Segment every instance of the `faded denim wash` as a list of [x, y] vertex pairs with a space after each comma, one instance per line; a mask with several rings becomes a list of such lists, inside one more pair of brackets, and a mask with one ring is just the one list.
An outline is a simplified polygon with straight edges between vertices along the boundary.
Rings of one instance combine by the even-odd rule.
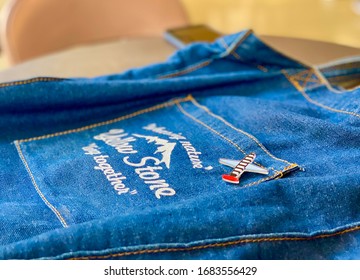
[[[356, 58], [315, 68], [289, 58], [265, 45], [249, 30], [224, 37], [211, 44], [197, 43], [178, 51], [166, 62], [109, 76], [69, 79], [41, 78], [0, 85], [0, 234], [0, 258], [5, 259], [360, 259], [360, 91], [359, 87], [360, 63]], [[268, 175], [244, 173], [238, 185], [227, 184], [220, 177], [232, 169], [218, 163], [219, 158], [240, 159], [251, 152], [256, 152], [256, 164], [270, 170]], [[346, 88], [338, 84], [354, 85]]]

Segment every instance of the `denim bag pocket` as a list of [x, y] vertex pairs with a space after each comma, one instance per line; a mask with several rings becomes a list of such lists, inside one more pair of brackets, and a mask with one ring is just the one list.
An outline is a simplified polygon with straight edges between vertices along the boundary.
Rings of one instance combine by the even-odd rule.
[[211, 196], [221, 192], [233, 190], [234, 186], [223, 182], [220, 175], [231, 172], [231, 168], [219, 164], [219, 158], [224, 157], [240, 159], [250, 152], [255, 152], [257, 156], [255, 164], [265, 166], [269, 171], [268, 175], [245, 173], [237, 188], [243, 188], [257, 185], [268, 180], [280, 178], [285, 174], [298, 169], [298, 165], [275, 157], [252, 135], [237, 128], [198, 103], [191, 95], [183, 98], [173, 99], [167, 102], [107, 121], [79, 128], [33, 138], [14, 141], [19, 155], [30, 177], [36, 191], [43, 201], [51, 210], [64, 227], [71, 225], [112, 216], [130, 214], [135, 211], [144, 211], [148, 208], [167, 206], [171, 204], [185, 203], [198, 197]]

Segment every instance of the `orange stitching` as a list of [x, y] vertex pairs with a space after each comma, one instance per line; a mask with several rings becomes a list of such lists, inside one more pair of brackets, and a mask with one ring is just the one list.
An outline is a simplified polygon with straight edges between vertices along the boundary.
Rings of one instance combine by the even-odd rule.
[[173, 106], [177, 102], [183, 102], [188, 101], [190, 100], [189, 96], [184, 98], [176, 99], [176, 100], [163, 103], [154, 106], [149, 108], [143, 109], [127, 115], [123, 116], [110, 120], [98, 123], [93, 124], [75, 129], [59, 132], [31, 138], [19, 140], [19, 143], [34, 141], [46, 139], [48, 138], [60, 136], [68, 134], [75, 133], [91, 129], [97, 127], [106, 125], [121, 121], [127, 119], [135, 117], [139, 115], [147, 113], [161, 109], [169, 106]]
[[[210, 59], [209, 60], [202, 62], [198, 63], [200, 64], [193, 65], [188, 68], [186, 68], [182, 70], [178, 70], [172, 73], [159, 76], [158, 79], [163, 79], [170, 78], [178, 76], [192, 72], [207, 66], [208, 65], [214, 60]], [[222, 37], [220, 40], [221, 44], [225, 47], [226, 50], [226, 52], [229, 47]]]
[[12, 86], [21, 85], [23, 85], [38, 82], [44, 82], [55, 81], [66, 80], [62, 78], [53, 78], [39, 77], [37, 78], [33, 78], [28, 80], [16, 81], [17, 82], [0, 83], [0, 88]]
[[273, 179], [277, 179], [275, 180], [280, 179], [284, 176], [284, 174], [281, 170], [277, 175], [276, 173], [277, 176]]
[[[243, 62], [245, 62], [241, 56], [237, 53], [236, 54], [235, 50], [252, 32], [250, 31], [248, 31], [248, 33], [244, 35], [244, 36], [234, 47], [231, 51], [230, 54], [234, 56], [237, 59]], [[268, 69], [265, 67], [261, 65], [256, 65], [258, 64], [253, 63], [258, 69], [264, 72], [268, 72]], [[223, 38], [221, 38], [220, 42], [226, 49], [227, 52], [229, 48], [229, 46]]]
[[261, 65], [257, 65], [257, 68], [262, 71], [264, 72], [268, 72], [269, 70], [265, 67]]
[[[179, 109], [182, 113], [205, 127], [214, 133], [228, 142], [234, 146], [244, 154], [246, 155], [245, 151], [241, 149], [241, 147], [211, 127], [196, 118], [187, 112], [183, 109], [179, 102], [176, 102], [176, 104]], [[261, 183], [265, 181], [271, 180], [276, 178], [281, 174], [282, 174], [280, 178], [283, 176], [283, 172], [284, 172], [292, 168], [298, 167], [301, 168], [296, 164], [291, 164], [289, 162], [274, 157], [274, 159], [280, 160], [290, 164], [286, 167], [281, 171], [275, 170], [274, 168], [270, 168], [275, 172], [277, 172], [273, 175], [267, 177], [255, 182], [240, 187], [241, 189], [256, 185]], [[196, 102], [196, 101], [192, 95], [188, 95], [189, 99], [193, 104], [194, 105], [200, 108], [201, 107], [207, 108], [203, 106]], [[257, 165], [264, 168], [263, 166], [258, 163], [254, 163]]]
[[358, 114], [354, 112], [341, 110], [330, 107], [320, 103], [312, 99], [303, 89], [296, 80], [295, 80], [284, 70], [281, 71], [288, 80], [302, 95], [308, 102], [314, 104], [314, 105], [333, 112], [338, 113], [350, 115], [360, 118], [360, 114]]
[[220, 41], [223, 46], [225, 47], [226, 51], [228, 50], [229, 46], [226, 42], [222, 36], [219, 41]]
[[[257, 67], [257, 68], [263, 72], [268, 72], [269, 70], [264, 66], [254, 63], [251, 62], [250, 64], [251, 64]], [[245, 61], [244, 60], [238, 53], [237, 54], [234, 50], [230, 52], [232, 53], [231, 54], [237, 59], [245, 63], [247, 62]]]
[[[177, 106], [182, 113], [211, 131], [215, 134], [222, 138], [226, 141], [228, 142], [240, 151], [245, 155], [247, 155], [247, 153], [237, 144], [208, 125], [196, 118], [192, 115], [184, 110], [181, 105], [177, 102]], [[193, 101], [194, 100], [195, 100], [192, 95], [189, 95], [188, 97], [190, 102], [191, 100], [193, 104], [194, 105], [198, 107]], [[253, 162], [253, 164], [254, 164], [265, 169], [267, 169], [265, 167], [260, 164], [256, 162]], [[278, 171], [273, 168], [269, 168], [272, 169], [276, 172]]]
[[[237, 59], [245, 63], [247, 62], [245, 61], [244, 60], [238, 53], [233, 50], [229, 53], [231, 54]], [[251, 64], [255, 66], [260, 70], [264, 72], [268, 72], [269, 70], [264, 66], [254, 63], [251, 62]]]
[[163, 79], [175, 77], [182, 75], [187, 74], [202, 68], [207, 66], [208, 65], [213, 61], [211, 60], [210, 59], [203, 62], [201, 62], [195, 65], [193, 65], [188, 68], [183, 69], [170, 74], [166, 74], [158, 77], [158, 79]]
[[[237, 59], [243, 61], [242, 57], [237, 53], [233, 50], [231, 50], [230, 54], [234, 56]], [[225, 42], [226, 41], [222, 38], [221, 42], [226, 49], [227, 52], [229, 48], [229, 45]]]
[[310, 69], [307, 69], [303, 70], [292, 75], [291, 75], [294, 79], [298, 79], [298, 77], [303, 78], [304, 74], [305, 76], [309, 70]]
[[147, 249], [129, 252], [115, 253], [105, 255], [69, 258], [69, 260], [79, 260], [102, 259], [106, 259], [111, 258], [128, 256], [146, 254], [164, 253], [173, 252], [183, 252], [200, 250], [225, 247], [251, 243], [277, 242], [298, 241], [311, 241], [321, 239], [334, 237], [353, 232], [360, 230], [360, 226], [357, 226], [338, 232], [323, 234], [317, 236], [303, 237], [282, 237], [245, 239], [243, 239], [219, 243], [214, 243], [205, 245], [201, 245], [184, 248], [174, 248], [152, 249]]
[[283, 177], [285, 172], [291, 169], [296, 168], [296, 167], [300, 169], [300, 167], [296, 164], [291, 164], [280, 171], [276, 171], [276, 170], [272, 168], [272, 169], [277, 172], [274, 175], [267, 177], [255, 182], [243, 186], [239, 189], [247, 188], [252, 186], [257, 185], [263, 182], [272, 180], [273, 179], [279, 179]]
[[244, 61], [240, 55], [234, 51], [231, 51], [231, 53], [235, 58], [239, 60]]
[[295, 164], [291, 164], [293, 165], [290, 165], [284, 168], [283, 171], [284, 172], [285, 172], [293, 168], [298, 167], [299, 167], [299, 166]]
[[[310, 81], [314, 82], [319, 83], [318, 77], [317, 77], [315, 72], [312, 70], [314, 69], [307, 69], [291, 75], [291, 77], [293, 80], [300, 81], [306, 81], [304, 82]], [[315, 78], [311, 78], [311, 75], [313, 74], [315, 74], [316, 77]], [[310, 75], [308, 74], [312, 74]]]
[[[319, 84], [320, 81], [318, 80], [316, 75], [313, 71], [313, 69], [309, 69], [309, 70], [302, 71], [296, 74], [290, 76], [291, 79], [297, 81], [299, 86], [302, 88], [305, 88], [309, 82], [313, 82], [314, 83]], [[299, 81], [303, 81], [304, 82], [302, 86], [299, 82]], [[316, 78], [311, 77], [315, 74]], [[304, 76], [305, 75], [307, 76]]]
[[237, 54], [237, 53], [233, 51], [238, 48], [241, 43], [242, 45], [243, 41], [244, 41], [252, 34], [252, 30], [248, 30], [243, 36], [236, 44], [232, 49], [230, 53], [232, 53], [233, 52]]
[[275, 160], [283, 162], [290, 165], [293, 164], [283, 159], [278, 158], [271, 153], [255, 136], [234, 126], [223, 118], [213, 113], [210, 109], [205, 106], [198, 103], [196, 99], [191, 95], [190, 94], [189, 98], [192, 103], [197, 107], [203, 110], [208, 114], [213, 117], [219, 120], [232, 129], [246, 136], [252, 140], [270, 157]]
[[[176, 71], [172, 73], [163, 75], [157, 77], [158, 79], [162, 79], [171, 78], [179, 76], [193, 72], [209, 65], [213, 60], [214, 59], [210, 59], [205, 61], [181, 70]], [[237, 59], [243, 61], [241, 57], [234, 51], [234, 50], [253, 32], [249, 30], [237, 43], [233, 48], [230, 53], [232, 55]], [[253, 63], [258, 69], [264, 72], [268, 72], [268, 69], [264, 66]], [[220, 42], [226, 49], [227, 52], [229, 48], [229, 47], [225, 41], [221, 38]]]
[[306, 86], [308, 83], [308, 82], [312, 75], [312, 71], [310, 70], [309, 70], [305, 78], [304, 82], [302, 86], [304, 88], [306, 88]]
[[302, 78], [296, 78], [297, 81], [301, 81], [308, 82], [318, 83], [320, 81], [310, 78], [306, 78], [308, 79]]
[[305, 88], [306, 88], [306, 86], [308, 82], [309, 79], [311, 78], [312, 72], [313, 71], [309, 70], [305, 78], [305, 80], [302, 87]]
[[[238, 145], [231, 140], [221, 134], [214, 129], [196, 118], [187, 112], [183, 109], [179, 102], [176, 102], [176, 104], [180, 111], [181, 112], [196, 122], [200, 124], [211, 131], [225, 140], [231, 144], [235, 147], [245, 155], [246, 155], [246, 152]], [[189, 100], [191, 100], [190, 98], [192, 98], [190, 94], [189, 98]]]
[[286, 167], [281, 171], [280, 171], [276, 174], [274, 175], [276, 175], [275, 179], [280, 179], [286, 175], [286, 172], [290, 170], [291, 169], [295, 168], [299, 168], [299, 166], [295, 164], [291, 164], [293, 165], [290, 165]]
[[263, 178], [262, 179], [252, 183], [250, 183], [239, 188], [240, 189], [248, 188], [253, 186], [258, 185], [261, 183], [266, 182], [264, 181], [269, 181], [273, 179], [276, 179], [279, 173], [279, 171], [274, 170], [277, 172], [274, 175]]

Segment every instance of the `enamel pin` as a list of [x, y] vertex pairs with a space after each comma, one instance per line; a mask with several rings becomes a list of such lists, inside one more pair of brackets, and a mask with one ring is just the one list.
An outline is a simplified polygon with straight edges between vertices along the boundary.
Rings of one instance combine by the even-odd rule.
[[246, 170], [249, 165], [253, 163], [256, 157], [256, 154], [254, 153], [250, 153], [250, 154], [246, 156], [239, 162], [237, 164], [233, 169], [230, 174], [224, 174], [222, 175], [222, 179], [226, 182], [234, 184], [239, 184], [240, 178], [242, 174], [246, 171], [250, 171], [248, 170]]
[[[246, 172], [256, 173], [259, 174], [268, 175], [269, 173], [269, 171], [265, 168], [250, 163], [250, 164], [246, 166], [245, 171]], [[241, 160], [237, 160], [221, 158], [220, 157], [219, 162], [220, 164], [233, 168], [237, 167], [236, 166], [240, 161]]]

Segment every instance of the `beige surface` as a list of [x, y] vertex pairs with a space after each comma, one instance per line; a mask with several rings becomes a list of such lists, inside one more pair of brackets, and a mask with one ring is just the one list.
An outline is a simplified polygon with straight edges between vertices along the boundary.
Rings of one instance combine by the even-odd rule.
[[[0, 82], [5, 82], [30, 78], [40, 76], [73, 77], [89, 77], [122, 72], [130, 68], [144, 66], [153, 63], [157, 63], [166, 59], [175, 49], [167, 43], [161, 38], [152, 38], [150, 39], [133, 39], [119, 40], [107, 43], [80, 47], [72, 49], [29, 61], [0, 72]], [[360, 55], [360, 49], [353, 48], [332, 44], [314, 41], [268, 36], [263, 36], [263, 40], [272, 46], [285, 54], [289, 55], [296, 59], [312, 64], [319, 64], [328, 62], [328, 61], [350, 56]]]
[[15, 64], [81, 44], [88, 44], [101, 41], [106, 41], [116, 38], [132, 38], [161, 36], [164, 30], [188, 24], [187, 17], [182, 5], [179, 0], [105, 0], [9, 0], [8, 5], [4, 6], [2, 21], [0, 28], [0, 38], [4, 53], [10, 63]]
[[244, 29], [250, 28], [261, 34], [289, 37], [296, 37], [330, 42], [357, 47], [360, 47], [360, 0], [181, 0], [185, 4], [191, 23], [208, 23], [213, 27], [224, 33], [232, 33]]
[[[331, 42], [358, 47], [360, 47], [360, 0], [182, 0], [192, 23], [206, 23], [225, 33], [232, 33], [247, 28], [251, 28], [259, 34], [263, 34], [290, 37], [298, 37]], [[0, 54], [0, 70], [5, 67], [6, 63]], [[0, 0], [0, 8], [5, 1], [6, 0]]]
[[160, 38], [147, 38], [145, 39], [126, 39], [74, 48], [54, 54], [35, 59], [9, 68], [0, 72], [0, 82], [10, 81], [42, 76], [71, 77], [89, 77], [114, 73], [119, 73], [131, 68], [138, 67], [165, 60], [175, 50], [170, 45], [166, 43]]
[[[5, 60], [4, 56], [3, 56], [0, 48], [0, 70], [6, 68], [8, 63]], [[1, 10], [6, 0], [0, 0], [0, 13], [1, 11]]]

